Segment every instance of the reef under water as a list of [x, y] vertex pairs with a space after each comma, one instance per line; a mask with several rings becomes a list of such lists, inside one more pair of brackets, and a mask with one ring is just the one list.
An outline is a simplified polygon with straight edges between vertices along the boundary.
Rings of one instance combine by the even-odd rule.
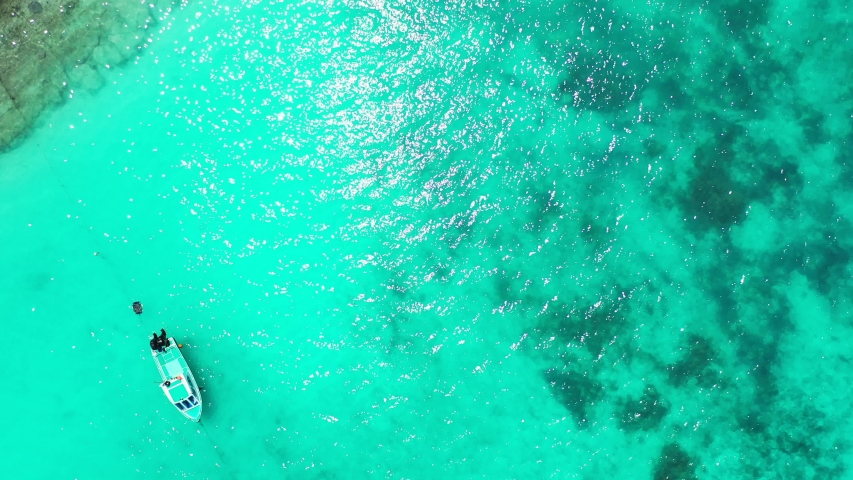
[[[9, 428], [23, 428], [23, 418], [44, 414], [38, 438], [0, 444], [12, 458], [54, 451], [63, 466], [82, 460], [99, 474], [217, 476], [395, 477], [582, 478], [850, 478], [851, 316], [851, 124], [849, 8], [843, 1], [794, 4], [768, 0], [708, 2], [436, 2], [432, 1], [248, 2], [200, 0], [176, 11], [104, 4], [76, 7], [60, 18], [92, 17], [91, 28], [43, 34], [0, 38], [0, 50], [38, 59], [40, 47], [55, 73], [43, 95], [0, 72], [10, 100], [39, 97], [28, 114], [9, 109], [6, 115], [44, 119], [30, 137], [0, 157], [0, 242], [18, 253], [0, 259], [1, 311], [20, 322], [13, 348], [38, 333], [47, 368], [72, 368], [78, 374], [56, 379], [55, 389], [78, 392], [74, 399], [6, 399]], [[204, 429], [182, 424], [153, 383], [146, 338], [155, 324], [186, 340], [186, 354], [205, 390]], [[44, 2], [40, 14], [19, 5], [18, 30], [61, 6]], [[133, 316], [129, 305], [142, 298], [146, 313]], [[44, 464], [44, 474], [80, 472]], [[23, 373], [9, 388], [31, 389]], [[33, 123], [12, 121], [4, 134]]]
[[105, 72], [141, 55], [141, 50], [147, 47], [160, 22], [167, 18], [172, 8], [179, 5], [155, 0], [143, 2], [124, 0], [106, 2], [93, 0], [20, 0], [0, 2], [0, 152], [6, 149], [29, 131], [44, 110], [61, 104], [77, 92], [95, 92], [105, 84]]

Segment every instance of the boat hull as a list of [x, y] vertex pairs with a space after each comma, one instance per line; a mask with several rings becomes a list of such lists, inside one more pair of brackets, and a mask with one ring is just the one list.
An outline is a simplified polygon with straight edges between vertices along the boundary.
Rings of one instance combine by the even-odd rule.
[[165, 348], [163, 352], [152, 351], [152, 355], [163, 382], [170, 381], [169, 391], [176, 409], [186, 418], [195, 422], [200, 421], [202, 410], [202, 399], [198, 385], [177, 343], [174, 338], [169, 338], [170, 346]]

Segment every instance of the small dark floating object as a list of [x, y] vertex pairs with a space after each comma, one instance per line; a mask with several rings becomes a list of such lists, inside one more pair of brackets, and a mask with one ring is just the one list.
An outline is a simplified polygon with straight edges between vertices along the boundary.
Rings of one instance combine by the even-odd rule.
[[43, 9], [42, 5], [37, 1], [33, 1], [29, 3], [28, 7], [29, 11], [33, 14], [37, 14], [42, 13]]
[[136, 301], [132, 304], [133, 311], [137, 314], [141, 314], [143, 311], [143, 307], [141, 303], [142, 302]]

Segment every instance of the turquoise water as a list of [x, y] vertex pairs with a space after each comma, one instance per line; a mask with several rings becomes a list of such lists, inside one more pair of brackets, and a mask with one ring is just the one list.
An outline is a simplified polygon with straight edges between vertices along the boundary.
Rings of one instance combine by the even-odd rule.
[[[162, 11], [138, 60], [114, 69], [100, 92], [73, 92], [19, 147], [0, 156], [0, 309], [5, 319], [5, 375], [0, 442], [9, 478], [149, 478], [154, 475], [200, 478], [850, 478], [851, 321], [850, 94], [850, 12], [844, 1], [792, 4], [768, 1], [684, 2], [306, 2], [301, 4], [204, 0]], [[183, 352], [205, 390], [202, 424], [187, 422], [163, 398], [145, 337], [162, 327], [185, 344]], [[134, 299], [146, 305], [141, 317], [129, 310]]]

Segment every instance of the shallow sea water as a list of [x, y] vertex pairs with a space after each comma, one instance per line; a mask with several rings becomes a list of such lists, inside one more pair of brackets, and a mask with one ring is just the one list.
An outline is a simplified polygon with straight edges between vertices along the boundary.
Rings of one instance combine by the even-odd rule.
[[[665, 2], [246, 2], [201, 0], [161, 15], [137, 61], [116, 69], [96, 95], [74, 93], [17, 148], [0, 156], [0, 310], [5, 320], [5, 394], [1, 398], [5, 474], [18, 478], [149, 478], [155, 474], [196, 478], [851, 478], [851, 315], [851, 94], [850, 18], [846, 2], [784, 4], [771, 1]], [[145, 337], [163, 326], [184, 344], [185, 355], [204, 388], [205, 411], [201, 425], [186, 421], [163, 399]], [[146, 305], [141, 317], [129, 310], [134, 299]]]

